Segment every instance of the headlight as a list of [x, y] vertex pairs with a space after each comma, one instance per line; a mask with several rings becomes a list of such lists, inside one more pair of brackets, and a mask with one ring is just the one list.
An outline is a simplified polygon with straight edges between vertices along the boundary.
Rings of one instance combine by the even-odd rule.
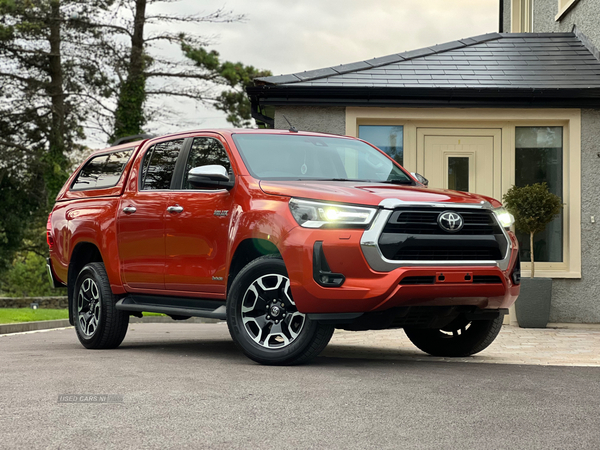
[[295, 219], [301, 227], [312, 228], [320, 228], [325, 225], [338, 226], [356, 226], [362, 228], [366, 228], [372, 221], [377, 211], [375, 208], [359, 207], [310, 201], [291, 199], [289, 203], [290, 211]]
[[493, 211], [498, 219], [498, 220], [503, 227], [507, 229], [511, 227], [514, 223], [515, 220], [513, 215], [508, 212], [504, 207], [500, 207], [493, 210]]

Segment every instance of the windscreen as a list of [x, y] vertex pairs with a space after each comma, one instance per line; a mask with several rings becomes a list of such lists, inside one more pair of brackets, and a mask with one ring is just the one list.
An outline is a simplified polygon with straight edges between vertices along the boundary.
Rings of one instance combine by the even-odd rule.
[[386, 182], [405, 184], [414, 184], [408, 175], [383, 154], [367, 144], [360, 141], [343, 138], [294, 135], [261, 134], [234, 134], [233, 139], [249, 171], [255, 178], [274, 180], [324, 180]]

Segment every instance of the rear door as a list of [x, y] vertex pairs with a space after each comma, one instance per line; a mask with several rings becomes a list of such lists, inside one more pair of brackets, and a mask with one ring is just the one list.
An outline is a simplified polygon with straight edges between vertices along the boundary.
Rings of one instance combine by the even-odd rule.
[[139, 174], [136, 186], [128, 186], [121, 198], [118, 216], [118, 243], [122, 274], [125, 284], [129, 290], [164, 290], [165, 258], [165, 221], [168, 200], [178, 159], [186, 139], [178, 139], [158, 143], [148, 148], [140, 162], [132, 169]]
[[222, 165], [227, 169], [231, 179], [235, 179], [226, 147], [226, 142], [216, 135], [196, 136], [183, 156], [184, 162], [179, 188], [171, 192], [167, 206], [172, 208], [165, 218], [166, 254], [166, 262], [165, 285], [167, 290], [195, 292], [217, 297], [225, 293], [226, 283], [225, 278], [228, 234], [234, 188], [230, 190], [221, 188], [195, 189], [187, 182], [187, 173], [193, 168], [208, 165]]

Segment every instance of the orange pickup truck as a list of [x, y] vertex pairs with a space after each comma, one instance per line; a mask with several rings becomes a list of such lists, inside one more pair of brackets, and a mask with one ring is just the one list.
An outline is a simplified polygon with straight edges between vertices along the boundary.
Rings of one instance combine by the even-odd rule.
[[53, 285], [68, 285], [70, 319], [82, 344], [88, 348], [116, 348], [125, 338], [130, 315], [141, 316], [143, 312], [159, 312], [179, 321], [195, 316], [226, 320], [233, 340], [248, 357], [263, 364], [297, 364], [310, 360], [325, 348], [335, 328], [351, 330], [402, 328], [417, 347], [432, 355], [463, 356], [482, 351], [495, 339], [508, 308], [519, 294], [520, 268], [517, 239], [510, 230], [513, 220], [497, 200], [473, 194], [427, 188], [425, 178], [409, 173], [379, 149], [354, 138], [290, 130], [219, 130], [188, 132], [119, 145], [93, 153], [66, 182], [48, 219], [49, 272]]

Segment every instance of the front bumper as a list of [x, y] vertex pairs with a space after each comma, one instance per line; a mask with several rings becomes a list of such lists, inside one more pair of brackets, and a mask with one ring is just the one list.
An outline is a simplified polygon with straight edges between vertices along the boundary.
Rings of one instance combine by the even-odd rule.
[[[412, 306], [473, 306], [484, 309], [505, 309], [513, 304], [519, 293], [519, 285], [514, 285], [511, 275], [517, 261], [518, 251], [517, 240], [512, 232], [505, 232], [509, 243], [509, 250], [503, 262], [489, 261], [456, 264], [446, 261], [442, 263], [432, 262], [402, 266], [398, 264], [385, 270], [375, 270], [365, 256], [363, 236], [367, 233], [362, 230], [313, 230], [297, 227], [290, 232], [281, 248], [291, 282], [292, 295], [299, 310], [304, 313], [356, 313], [385, 310], [390, 308]], [[343, 285], [339, 287], [325, 287], [315, 282], [313, 262], [314, 246], [316, 242], [322, 242], [321, 247], [331, 272], [344, 275]]]

